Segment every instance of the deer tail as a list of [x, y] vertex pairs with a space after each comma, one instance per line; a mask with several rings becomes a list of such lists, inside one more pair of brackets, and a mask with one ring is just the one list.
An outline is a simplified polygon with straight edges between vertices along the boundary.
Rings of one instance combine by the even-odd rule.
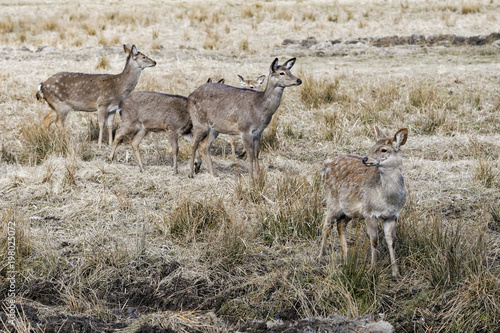
[[43, 83], [40, 83], [38, 87], [38, 91], [36, 92], [36, 96], [37, 100], [39, 100], [44, 99], [43, 90]]

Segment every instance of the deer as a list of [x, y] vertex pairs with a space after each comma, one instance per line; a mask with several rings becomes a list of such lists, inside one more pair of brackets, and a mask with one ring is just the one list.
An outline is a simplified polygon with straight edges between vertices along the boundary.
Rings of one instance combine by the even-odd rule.
[[192, 92], [188, 97], [188, 110], [193, 123], [193, 140], [192, 145], [189, 177], [194, 178], [194, 160], [200, 141], [204, 141], [207, 165], [211, 175], [215, 177], [210, 154], [210, 146], [220, 133], [234, 135], [240, 134], [243, 140], [244, 147], [248, 155], [250, 179], [253, 178], [253, 169], [254, 163], [258, 175], [260, 175], [260, 168], [258, 160], [262, 133], [269, 124], [280, 104], [285, 87], [298, 86], [303, 82], [290, 72], [297, 58], [290, 59], [282, 65], [278, 65], [278, 57], [271, 63], [266, 89], [262, 91], [240, 88], [221, 84], [205, 83]]
[[[128, 137], [132, 137], [131, 144], [133, 151], [139, 165], [140, 171], [144, 172], [145, 170], [139, 149], [139, 145], [143, 138], [150, 132], [166, 131], [172, 149], [174, 174], [178, 174], [178, 135], [183, 136], [186, 140], [191, 141], [192, 133], [192, 124], [190, 116], [187, 110], [187, 97], [148, 91], [141, 91], [139, 92], [134, 92], [119, 103], [119, 112], [121, 117], [121, 121], [113, 142], [112, 150], [108, 158], [111, 163], [114, 159], [116, 148], [123, 138]], [[201, 165], [201, 157], [198, 153], [196, 165], [197, 172]]]
[[237, 76], [242, 87], [257, 90], [262, 90], [261, 88], [263, 83], [265, 79], [265, 75], [262, 75], [257, 78], [257, 80], [253, 80], [249, 79], [248, 80], [244, 79], [241, 75], [238, 74]]
[[123, 45], [124, 51], [128, 54], [124, 70], [119, 74], [91, 74], [71, 72], [62, 72], [55, 74], [39, 85], [36, 95], [38, 100], [45, 99], [52, 109], [43, 119], [43, 126], [47, 131], [54, 122], [60, 130], [64, 129], [64, 123], [69, 112], [74, 111], [98, 112], [99, 134], [98, 145], [101, 149], [103, 136], [104, 124], [107, 123], [109, 138], [109, 145], [113, 143], [112, 126], [115, 114], [121, 101], [131, 93], [138, 83], [142, 69], [155, 66], [156, 62], [138, 51], [135, 45]]
[[[264, 81], [266, 76], [262, 75], [257, 78], [257, 80], [245, 79], [240, 75], [238, 74], [237, 76], [239, 80], [242, 87], [245, 88], [262, 91], [262, 84]], [[229, 139], [230, 139], [230, 143], [232, 152], [232, 156], [233, 160], [236, 160], [236, 148], [235, 150], [236, 139], [237, 135], [231, 135]], [[245, 153], [244, 149], [243, 152], [238, 156], [243, 157]]]
[[393, 277], [397, 278], [399, 273], [395, 251], [396, 229], [396, 222], [406, 201], [406, 193], [402, 169], [402, 153], [400, 147], [406, 143], [408, 135], [408, 128], [403, 128], [397, 131], [394, 137], [388, 137], [379, 128], [375, 127], [377, 141], [365, 157], [354, 155], [343, 155], [326, 164], [322, 172], [322, 177], [327, 195], [326, 201], [327, 207], [322, 232], [319, 259], [324, 255], [328, 235], [336, 222], [344, 261], [347, 261], [347, 251], [346, 228], [349, 221], [354, 218], [364, 218], [371, 245], [371, 266], [375, 266], [377, 259], [378, 233], [378, 222], [382, 221], [386, 240], [389, 250]]
[[[220, 79], [216, 82], [219, 83], [223, 84], [225, 83], [225, 79], [223, 78]], [[211, 78], [208, 78], [207, 83], [211, 83], [213, 82]]]

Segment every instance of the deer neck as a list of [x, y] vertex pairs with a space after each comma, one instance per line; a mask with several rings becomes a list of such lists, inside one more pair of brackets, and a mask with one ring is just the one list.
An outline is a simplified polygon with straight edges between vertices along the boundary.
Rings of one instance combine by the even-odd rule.
[[131, 93], [134, 89], [139, 81], [140, 75], [142, 71], [140, 67], [132, 61], [129, 58], [124, 69], [121, 73], [116, 76], [117, 86], [120, 93], [124, 97]]
[[402, 193], [405, 189], [404, 181], [400, 165], [397, 167], [389, 167], [391, 168], [378, 167], [378, 173], [380, 185], [380, 188], [384, 191], [387, 196], [391, 196], [391, 194], [396, 194]]
[[261, 103], [262, 109], [262, 115], [265, 117], [271, 117], [275, 113], [281, 102], [282, 97], [284, 88], [276, 85], [271, 85], [268, 80], [268, 84], [262, 95]]

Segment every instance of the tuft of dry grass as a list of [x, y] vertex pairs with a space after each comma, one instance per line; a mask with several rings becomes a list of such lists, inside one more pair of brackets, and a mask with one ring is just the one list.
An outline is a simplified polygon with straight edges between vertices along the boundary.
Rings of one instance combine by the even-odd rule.
[[97, 64], [95, 69], [108, 69], [109, 67], [109, 59], [107, 57], [103, 56], [102, 56]]
[[333, 103], [337, 103], [341, 104], [350, 102], [349, 97], [340, 90], [340, 77], [335, 77], [332, 79], [324, 79], [318, 80], [304, 75], [303, 83], [300, 90], [300, 97], [303, 104], [307, 107], [316, 109]]
[[261, 223], [259, 230], [261, 237], [271, 244], [275, 242], [285, 242], [297, 239], [316, 239], [319, 235], [319, 227], [322, 221], [323, 211], [322, 200], [323, 200], [321, 183], [319, 175], [315, 176], [310, 182], [306, 177], [290, 173], [286, 173], [277, 181], [274, 196], [270, 198], [270, 206], [262, 211], [260, 219]]
[[491, 188], [493, 186], [499, 186], [498, 178], [500, 177], [500, 172], [496, 169], [491, 161], [485, 160], [479, 158], [476, 165], [474, 175], [474, 180], [475, 180], [487, 188]]
[[21, 163], [27, 165], [37, 165], [44, 161], [48, 156], [54, 154], [62, 156], [66, 156], [70, 145], [69, 137], [57, 130], [45, 131], [41, 124], [31, 123], [26, 123], [21, 129], [23, 148], [17, 160]]
[[461, 13], [465, 15], [469, 14], [473, 14], [480, 13], [482, 8], [482, 4], [481, 3], [473, 2], [464, 2], [461, 6]]
[[222, 200], [198, 202], [190, 200], [186, 198], [181, 198], [177, 204], [168, 215], [167, 222], [168, 231], [170, 235], [186, 242], [193, 242], [205, 239], [207, 233], [219, 229], [227, 228], [231, 223]]

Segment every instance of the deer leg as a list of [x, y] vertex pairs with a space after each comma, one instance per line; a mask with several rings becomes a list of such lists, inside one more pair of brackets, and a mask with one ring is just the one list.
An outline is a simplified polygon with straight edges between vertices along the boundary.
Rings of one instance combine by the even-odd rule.
[[242, 136], [244, 147], [247, 152], [249, 161], [249, 174], [251, 179], [253, 179], [253, 169], [254, 151], [253, 140], [250, 134], [247, 134], [242, 135]]
[[[196, 131], [196, 134], [193, 135], [193, 140], [191, 153], [190, 166], [190, 174], [187, 176], [190, 178], [194, 178], [195, 164], [194, 162], [197, 150], [200, 143], [200, 141], [204, 139], [208, 133], [205, 130], [201, 131], [200, 132]], [[200, 160], [200, 164], [201, 166], [201, 162]], [[192, 132], [195, 133], [195, 131]]]
[[56, 121], [57, 117], [57, 113], [53, 110], [52, 110], [44, 117], [43, 121], [43, 125], [46, 131], [47, 131], [52, 124], [53, 123]]
[[234, 160], [236, 160], [235, 145], [235, 140], [234, 136], [230, 136], [230, 141], [232, 152], [233, 161]]
[[108, 129], [108, 141], [110, 146], [112, 145], [113, 141], [113, 135], [112, 133], [114, 120], [115, 114], [114, 112], [112, 113], [108, 113], [106, 117], [106, 125]]
[[178, 146], [178, 136], [177, 132], [171, 131], [168, 134], [169, 139], [172, 149], [173, 161], [174, 173], [177, 174], [178, 172], [178, 162], [177, 160], [179, 147]]
[[101, 106], [99, 107], [98, 108], [98, 117], [99, 133], [98, 142], [98, 146], [100, 149], [102, 145], [104, 126], [106, 121], [107, 115], [107, 108], [102, 106]]
[[54, 101], [48, 105], [53, 109], [45, 116], [43, 120], [43, 124], [46, 130], [48, 130], [52, 123], [56, 122], [55, 123], [59, 130], [64, 131], [64, 123], [68, 114], [72, 109], [72, 108], [63, 102]]
[[[197, 173], [199, 172], [201, 167], [202, 161], [200, 153], [200, 150], [203, 150], [204, 153], [204, 146], [201, 144], [199, 149], [196, 152], [196, 161], [194, 164], [195, 169], [195, 173]], [[193, 137], [194, 137], [192, 133], [188, 134], [182, 135], [182, 137], [191, 143], [193, 143]]]
[[348, 221], [346, 217], [345, 217], [337, 221], [337, 230], [342, 250], [344, 263], [347, 262], [347, 255], [348, 253], [346, 229]]
[[67, 116], [71, 110], [72, 109], [68, 109], [62, 112], [57, 112], [55, 123], [59, 130], [63, 131], [63, 132], [65, 131], [65, 127], [64, 124], [67, 117]]
[[134, 133], [135, 129], [132, 129], [124, 127], [120, 127], [117, 131], [115, 137], [113, 141], [113, 145], [112, 150], [108, 158], [110, 162], [112, 162], [114, 158], [115, 152], [117, 147], [123, 138], [124, 137], [133, 133]]
[[374, 267], [377, 261], [377, 257], [378, 237], [378, 224], [376, 219], [372, 217], [365, 217], [365, 221], [367, 228], [367, 232], [369, 236], [370, 240], [371, 248], [371, 263], [372, 267]]
[[391, 262], [392, 271], [392, 275], [393, 277], [397, 277], [399, 276], [399, 272], [397, 262], [395, 251], [395, 245], [394, 243], [396, 239], [396, 220], [391, 220], [387, 221], [384, 221], [384, 233], [387, 245], [389, 250]]
[[260, 177], [260, 167], [259, 163], [260, 145], [260, 138], [261, 140], [260, 134], [258, 137], [254, 137], [253, 139], [254, 155], [254, 162], [256, 167], [257, 177]]
[[[203, 142], [204, 141], [200, 142], [200, 145], [196, 155], [195, 169], [195, 173], [199, 173], [201, 168], [202, 162], [202, 153], [204, 153], [206, 152], [206, 148]], [[203, 152], [201, 153], [200, 154], [200, 149]]]
[[148, 132], [143, 128], [136, 133], [131, 142], [132, 148], [135, 156], [138, 162], [140, 169], [141, 172], [145, 171], [144, 170], [140, 153], [139, 149], [139, 145], [142, 139], [146, 136]]
[[322, 230], [321, 241], [320, 251], [318, 255], [318, 259], [319, 259], [324, 255], [327, 241], [329, 233], [331, 232], [332, 226], [335, 221], [335, 219], [333, 215], [330, 210], [327, 210]]
[[215, 177], [215, 172], [214, 174], [213, 166], [210, 153], [211, 146], [213, 142], [216, 138], [218, 134], [217, 132], [212, 129], [208, 132], [208, 136], [206, 140], [206, 152], [205, 150], [206, 156], [207, 166], [212, 176]]

